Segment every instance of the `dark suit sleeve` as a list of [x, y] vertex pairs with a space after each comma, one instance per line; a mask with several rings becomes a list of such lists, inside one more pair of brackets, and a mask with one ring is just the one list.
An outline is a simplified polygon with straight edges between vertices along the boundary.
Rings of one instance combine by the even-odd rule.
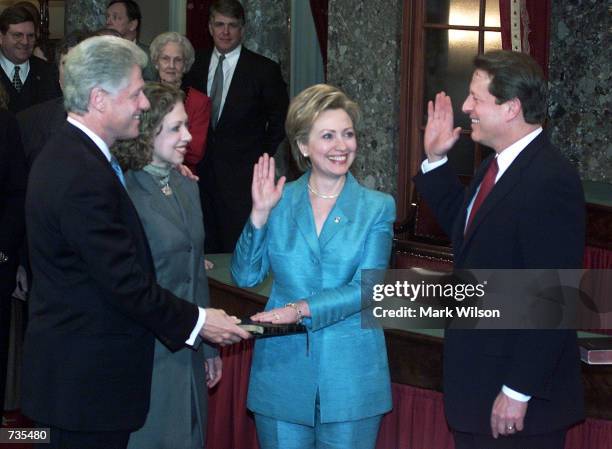
[[278, 147], [285, 137], [285, 133], [284, 126], [289, 102], [286, 83], [284, 81], [278, 64], [272, 62], [269, 66], [265, 74], [262, 78], [262, 91], [263, 111], [267, 119], [267, 126], [265, 140], [263, 144], [264, 151], [270, 155], [274, 155]]
[[460, 213], [466, 191], [458, 179], [449, 163], [448, 162], [424, 174], [420, 169], [413, 179], [419, 193], [431, 208], [439, 224], [451, 240], [452, 235], [453, 226]]
[[[91, 277], [105, 295], [111, 306], [148, 328], [171, 349], [181, 349], [198, 321], [198, 311], [195, 305], [179, 299], [157, 285], [151, 273], [142, 266], [142, 257], [138, 257], [134, 234], [144, 235], [142, 229], [128, 229], [125, 224], [126, 204], [132, 203], [119, 196], [126, 195], [109, 170], [100, 170], [99, 166], [92, 166], [78, 172], [66, 193], [59, 218], [60, 233], [88, 270]], [[137, 214], [131, 206], [128, 213]], [[135, 217], [134, 224], [139, 227], [139, 221]]]
[[25, 160], [16, 119], [9, 112], [1, 112], [0, 117], [0, 208], [0, 248], [13, 262], [24, 235], [24, 207], [26, 184], [26, 176]]

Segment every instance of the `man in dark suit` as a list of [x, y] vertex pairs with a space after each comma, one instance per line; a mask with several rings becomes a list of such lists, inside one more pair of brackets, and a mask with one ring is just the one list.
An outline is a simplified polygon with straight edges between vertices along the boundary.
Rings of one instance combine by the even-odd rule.
[[[143, 425], [148, 410], [155, 336], [172, 350], [198, 345], [199, 336], [220, 344], [228, 344], [249, 336], [236, 325], [235, 319], [216, 309], [203, 309], [176, 297], [155, 282], [151, 255], [141, 223], [124, 187], [123, 174], [108, 148], [118, 139], [135, 137], [138, 133], [141, 112], [150, 106], [142, 91], [144, 84], [140, 70], [146, 63], [146, 55], [133, 43], [117, 37], [103, 36], [87, 39], [69, 51], [64, 68], [64, 103], [68, 112], [68, 121], [52, 138], [35, 161], [30, 174], [26, 199], [26, 219], [33, 279], [30, 297], [30, 319], [24, 343], [22, 393], [22, 411], [39, 424], [51, 427], [51, 444], [40, 447], [70, 449], [125, 448], [130, 432]], [[108, 70], [108, 61], [113, 61], [113, 70]]]
[[[22, 142], [26, 158], [27, 166], [31, 167], [33, 162], [52, 135], [63, 126], [66, 119], [66, 113], [63, 102], [63, 95], [25, 109], [17, 114]], [[63, 65], [68, 52], [71, 48], [75, 46], [87, 37], [91, 37], [91, 33], [80, 30], [75, 30], [65, 36], [55, 49], [56, 58], [56, 62], [58, 69], [60, 86], [63, 91]]]
[[139, 6], [134, 0], [111, 0], [107, 6], [106, 15], [106, 24], [107, 28], [112, 29], [120, 33], [122, 37], [133, 42], [137, 45], [146, 53], [149, 58], [146, 66], [143, 70], [143, 78], [147, 81], [155, 81], [159, 79], [150, 59], [149, 50], [149, 45], [139, 41], [139, 39], [142, 17], [141, 11]]
[[25, 8], [15, 6], [6, 8], [0, 15], [0, 67], [0, 80], [10, 97], [9, 110], [16, 113], [32, 105], [46, 101], [61, 95], [57, 78], [52, 65], [32, 55], [35, 42], [35, 27], [32, 16]]
[[278, 64], [263, 56], [249, 50], [241, 45], [245, 22], [244, 9], [238, 0], [215, 0], [210, 7], [209, 31], [214, 40], [214, 49], [196, 55], [195, 63], [183, 82], [208, 94], [213, 102], [206, 152], [198, 167], [200, 190], [204, 215], [207, 253], [233, 252], [237, 240], [248, 218], [251, 208], [251, 197], [250, 192], [253, 166], [263, 153], [273, 155], [284, 137], [284, 123], [288, 106], [287, 90]]
[[5, 398], [5, 391], [7, 368], [12, 293], [15, 288], [16, 274], [18, 263], [18, 251], [24, 236], [24, 205], [26, 181], [26, 171], [17, 122], [12, 114], [0, 107], [0, 420], [1, 420]]
[[[453, 241], [455, 267], [462, 269], [490, 269], [581, 268], [585, 234], [585, 211], [582, 187], [576, 171], [548, 140], [541, 128], [546, 112], [547, 84], [538, 65], [527, 54], [495, 51], [477, 57], [468, 96], [463, 105], [463, 112], [470, 115], [473, 140], [492, 148], [495, 152], [477, 171], [469, 187], [465, 191], [447, 162], [446, 154], [458, 139], [461, 128], [453, 128], [453, 114], [450, 98], [440, 92], [428, 106], [428, 119], [424, 141], [427, 158], [414, 180], [419, 191], [434, 211], [438, 220]], [[454, 432], [457, 448], [505, 448], [530, 449], [563, 448], [567, 428], [584, 417], [583, 396], [575, 330], [447, 330], [445, 337], [444, 364], [444, 394], [447, 419]]]

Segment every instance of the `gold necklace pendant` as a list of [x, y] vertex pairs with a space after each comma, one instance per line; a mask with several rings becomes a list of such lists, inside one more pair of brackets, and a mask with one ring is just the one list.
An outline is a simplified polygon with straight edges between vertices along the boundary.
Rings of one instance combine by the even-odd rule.
[[168, 196], [172, 195], [173, 192], [171, 186], [170, 188], [169, 184], [165, 184], [165, 185], [161, 187], [161, 189], [162, 193], [166, 196]]

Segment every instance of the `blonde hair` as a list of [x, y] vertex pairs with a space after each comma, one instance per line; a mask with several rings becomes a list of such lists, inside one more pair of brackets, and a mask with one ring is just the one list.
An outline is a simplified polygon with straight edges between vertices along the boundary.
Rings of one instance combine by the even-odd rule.
[[291, 152], [300, 170], [307, 170], [310, 166], [310, 160], [303, 155], [299, 149], [298, 143], [306, 144], [313, 125], [321, 113], [327, 110], [343, 109], [353, 121], [353, 127], [356, 132], [360, 117], [360, 110], [358, 105], [339, 89], [327, 84], [318, 84], [305, 89], [292, 100], [289, 107], [285, 124], [285, 128], [288, 140], [291, 145]]

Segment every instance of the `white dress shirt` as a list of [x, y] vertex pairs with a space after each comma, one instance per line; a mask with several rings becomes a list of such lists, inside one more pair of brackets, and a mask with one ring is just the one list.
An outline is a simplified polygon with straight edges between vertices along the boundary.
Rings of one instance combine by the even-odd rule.
[[[94, 132], [82, 123], [69, 116], [68, 115], [67, 121], [74, 126], [78, 128], [82, 131], [93, 141], [103, 154], [109, 163], [111, 159], [111, 153], [106, 143]], [[195, 326], [185, 343], [190, 346], [194, 345], [200, 331], [204, 325], [206, 320], [206, 311], [204, 308], [198, 307], [199, 315]]]
[[[237, 63], [241, 53], [242, 45], [240, 45], [231, 51], [225, 54], [225, 59], [223, 63], [223, 89], [221, 102], [219, 112], [219, 118], [221, 116], [229, 89]], [[218, 63], [220, 54], [216, 48], [215, 48], [212, 53], [208, 71], [207, 88], [208, 95], [210, 96], [215, 73]]]
[[[496, 184], [501, 177], [519, 155], [526, 147], [532, 141], [542, 132], [542, 127], [538, 128], [520, 139], [496, 155], [499, 169], [495, 181]], [[421, 169], [424, 174], [437, 168], [445, 164], [449, 159], [445, 156], [442, 160], [431, 163], [426, 159], [421, 163]], [[531, 396], [523, 394], [503, 385], [502, 390], [508, 397], [523, 402], [530, 400]], [[470, 202], [467, 209], [465, 226], [467, 226], [467, 222], [474, 202], [480, 189], [480, 185], [476, 190], [473, 197]]]
[[[4, 55], [0, 49], [0, 65], [8, 78], [12, 82], [14, 75], [14, 69], [16, 65], [7, 58]], [[22, 84], [25, 84], [29, 73], [30, 67], [29, 59], [23, 63], [18, 65], [20, 68], [19, 76], [21, 80]]]

